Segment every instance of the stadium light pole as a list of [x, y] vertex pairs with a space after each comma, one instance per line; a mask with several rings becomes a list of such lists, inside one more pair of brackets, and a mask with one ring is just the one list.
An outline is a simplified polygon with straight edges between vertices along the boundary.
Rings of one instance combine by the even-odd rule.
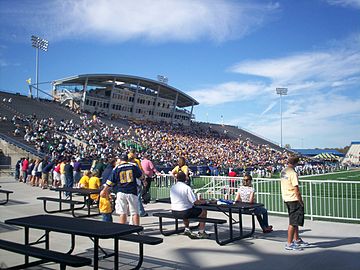
[[32, 35], [31, 37], [32, 45], [36, 50], [36, 88], [37, 100], [39, 97], [38, 89], [39, 79], [39, 49], [45, 51], [45, 53], [48, 49], [48, 44], [50, 43], [46, 40], [36, 36]]
[[168, 77], [161, 75], [157, 75], [157, 77], [158, 81], [164, 83], [164, 84], [168, 84]]
[[283, 147], [283, 143], [282, 128], [282, 97], [283, 95], [287, 95], [288, 89], [286, 88], [276, 88], [276, 92], [280, 97], [280, 124], [281, 122], [280, 128], [281, 134], [280, 134], [281, 136], [280, 137], [281, 141], [280, 146]]

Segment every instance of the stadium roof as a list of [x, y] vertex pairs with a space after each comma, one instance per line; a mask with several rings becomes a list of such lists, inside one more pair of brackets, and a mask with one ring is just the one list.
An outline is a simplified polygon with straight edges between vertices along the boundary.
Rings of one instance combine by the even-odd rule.
[[168, 85], [161, 82], [141, 77], [128, 75], [118, 74], [84, 74], [82, 75], [77, 75], [53, 81], [53, 85], [63, 85], [61, 84], [70, 85], [84, 85], [86, 80], [88, 80], [88, 85], [108, 86], [113, 81], [120, 83], [126, 83], [130, 84], [137, 85], [157, 91], [159, 90], [159, 97], [175, 100], [177, 93], [179, 94], [178, 97], [177, 107], [186, 107], [194, 105], [199, 105], [199, 102], [194, 99], [180, 90]]
[[330, 154], [331, 154], [342, 157], [345, 155], [337, 150], [333, 149], [292, 149], [292, 150], [301, 154], [301, 155], [310, 156], [314, 156], [325, 153]]

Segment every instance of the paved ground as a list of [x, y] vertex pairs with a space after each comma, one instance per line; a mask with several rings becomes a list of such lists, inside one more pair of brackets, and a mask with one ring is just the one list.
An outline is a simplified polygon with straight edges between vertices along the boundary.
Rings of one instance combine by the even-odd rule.
[[[145, 257], [142, 269], [240, 269], [244, 270], [251, 269], [313, 269], [328, 270], [333, 269], [360, 270], [360, 225], [313, 221], [307, 220], [301, 233], [305, 241], [309, 241], [312, 245], [300, 252], [284, 251], [284, 245], [286, 237], [287, 222], [286, 218], [270, 216], [270, 222], [274, 227], [274, 232], [266, 235], [257, 230], [254, 237], [223, 246], [217, 245], [213, 237], [207, 240], [192, 240], [182, 235], [176, 235], [164, 237], [164, 242], [157, 246], [145, 246]], [[16, 182], [9, 177], [0, 177], [0, 184], [3, 189], [13, 190], [15, 194], [11, 194], [11, 200], [6, 206], [0, 206], [0, 235], [1, 239], [23, 242], [24, 234], [22, 228], [16, 228], [3, 224], [6, 219], [44, 213], [42, 207], [42, 202], [35, 199], [39, 196], [55, 196], [54, 192], [32, 187]], [[120, 262], [134, 265], [137, 258], [137, 244], [120, 242]], [[50, 246], [57, 250], [66, 251], [69, 247], [68, 242], [70, 238], [66, 235], [52, 233]], [[163, 237], [159, 234], [157, 218], [151, 216], [140, 219], [145, 229], [145, 234]], [[82, 237], [77, 237], [77, 246], [75, 252], [91, 258], [92, 254], [92, 243], [89, 239]], [[10, 266], [22, 261], [22, 256], [0, 250], [0, 267]], [[149, 214], [153, 212], [168, 209], [170, 205], [155, 203], [145, 206]], [[112, 269], [112, 260], [100, 261], [100, 269]], [[35, 267], [31, 269], [59, 269], [58, 265], [49, 263], [39, 267]], [[112, 241], [101, 241], [101, 246], [111, 249]], [[34, 236], [41, 235], [39, 231], [33, 230], [30, 234]], [[130, 269], [129, 265], [122, 265], [120, 269]], [[244, 223], [248, 225], [250, 220], [246, 218]], [[208, 226], [208, 232], [212, 230], [211, 226]], [[87, 266], [80, 269], [92, 269]], [[218, 212], [217, 217], [223, 218]], [[226, 231], [225, 225], [221, 230]], [[116, 221], [118, 216], [114, 216]]]

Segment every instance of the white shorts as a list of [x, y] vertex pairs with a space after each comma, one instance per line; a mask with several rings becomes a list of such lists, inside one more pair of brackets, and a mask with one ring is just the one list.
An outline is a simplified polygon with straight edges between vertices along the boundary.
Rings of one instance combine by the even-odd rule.
[[55, 171], [53, 172], [54, 180], [56, 181], [60, 181], [60, 173], [59, 173]]
[[66, 182], [66, 179], [65, 174], [60, 174], [61, 185], [64, 186], [65, 186]]
[[58, 181], [60, 181], [60, 174], [58, 172], [54, 171], [53, 172], [53, 180]]
[[115, 205], [115, 209], [117, 214], [127, 214], [129, 209], [131, 215], [139, 214], [138, 203], [138, 199], [137, 195], [118, 192], [117, 195]]

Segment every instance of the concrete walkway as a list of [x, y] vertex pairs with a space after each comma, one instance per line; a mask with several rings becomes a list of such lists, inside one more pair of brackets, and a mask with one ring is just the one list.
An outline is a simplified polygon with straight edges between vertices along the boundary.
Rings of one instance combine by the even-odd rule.
[[[333, 269], [360, 270], [360, 225], [306, 220], [305, 225], [300, 232], [303, 239], [310, 242], [311, 246], [301, 251], [284, 251], [287, 232], [287, 218], [270, 216], [270, 222], [274, 227], [274, 233], [264, 234], [258, 230], [254, 233], [254, 237], [223, 246], [217, 245], [213, 237], [206, 240], [192, 240], [183, 235], [176, 235], [164, 237], [164, 241], [161, 245], [153, 246], [145, 246], [145, 254], [143, 269], [239, 269], [243, 270], [252, 269], [280, 269], [284, 270], [309, 269], [329, 270]], [[42, 202], [35, 199], [39, 196], [55, 196], [54, 191], [44, 190], [15, 182], [11, 177], [0, 177], [1, 188], [15, 191], [10, 196], [10, 202], [6, 205], [0, 207], [0, 238], [22, 243], [24, 239], [23, 229], [3, 224], [6, 219], [43, 213]], [[144, 228], [145, 234], [162, 237], [158, 229], [158, 219], [151, 216], [151, 213], [168, 209], [170, 205], [158, 203], [145, 205], [150, 216], [141, 219], [141, 223]], [[136, 264], [138, 248], [137, 244], [120, 241], [120, 262], [125, 264], [119, 269], [130, 269], [129, 263], [134, 267]], [[70, 236], [52, 232], [50, 246], [56, 250], [65, 251], [69, 249]], [[82, 237], [76, 237], [77, 246], [73, 254], [79, 254], [92, 258], [92, 243], [89, 239]], [[19, 255], [0, 250], [0, 267], [10, 266], [23, 261], [23, 257]], [[112, 259], [100, 261], [100, 269], [112, 269]], [[57, 264], [49, 263], [32, 269], [59, 269]], [[106, 240], [99, 244], [106, 249], [112, 247], [112, 241]], [[41, 236], [41, 231], [33, 230], [29, 233], [34, 239]], [[210, 213], [213, 217], [224, 218], [221, 213]], [[244, 223], [247, 227], [250, 221], [249, 217], [245, 217]], [[226, 224], [221, 227], [221, 231], [226, 231]], [[207, 226], [208, 231], [212, 232], [212, 226]], [[91, 269], [89, 266], [77, 269]], [[114, 220], [118, 221], [118, 216], [114, 216]]]

